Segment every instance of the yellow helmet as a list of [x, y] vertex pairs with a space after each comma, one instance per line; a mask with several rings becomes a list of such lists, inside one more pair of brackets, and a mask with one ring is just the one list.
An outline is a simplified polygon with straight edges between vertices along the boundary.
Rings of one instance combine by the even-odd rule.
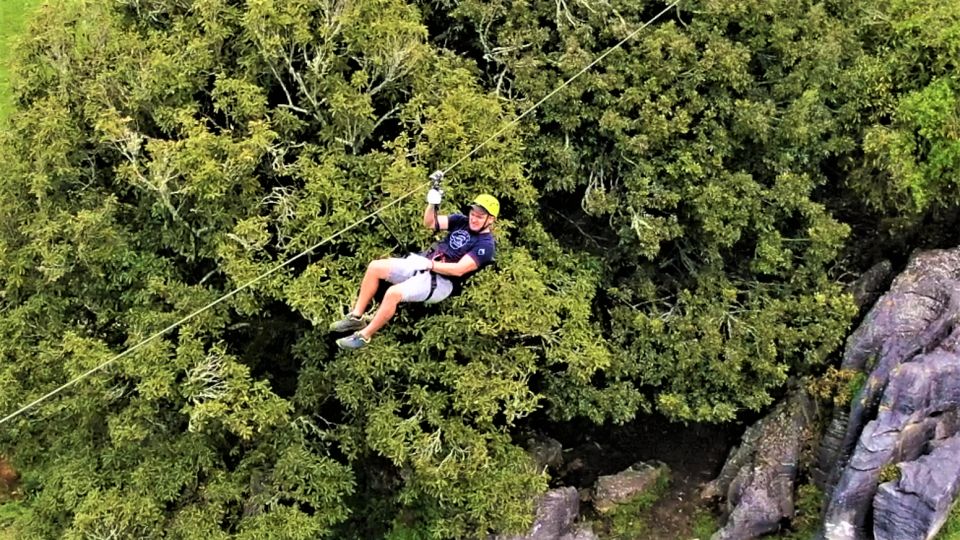
[[500, 205], [496, 198], [489, 194], [480, 194], [470, 203], [474, 206], [479, 206], [489, 214], [495, 217], [498, 217]]

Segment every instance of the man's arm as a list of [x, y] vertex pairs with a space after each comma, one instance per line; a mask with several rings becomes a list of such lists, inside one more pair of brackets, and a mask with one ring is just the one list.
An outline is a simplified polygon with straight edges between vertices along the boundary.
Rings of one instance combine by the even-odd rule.
[[[425, 209], [423, 217], [423, 223], [426, 228], [433, 230], [447, 230], [449, 223], [448, 215], [440, 215], [434, 212], [434, 205], [428, 204]], [[435, 217], [440, 226], [437, 226], [434, 221]]]
[[480, 267], [476, 261], [469, 253], [461, 258], [457, 263], [450, 263], [434, 261], [430, 270], [435, 273], [448, 276], [457, 277], [476, 270]]

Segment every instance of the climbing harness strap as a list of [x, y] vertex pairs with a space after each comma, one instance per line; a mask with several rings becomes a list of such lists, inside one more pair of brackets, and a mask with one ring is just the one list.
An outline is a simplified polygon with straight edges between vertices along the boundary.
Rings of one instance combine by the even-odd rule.
[[[444, 175], [435, 173], [430, 177], [431, 181], [431, 189], [439, 191], [441, 186], [441, 180]], [[434, 230], [435, 232], [439, 232], [441, 230], [439, 222], [439, 204], [433, 204]]]
[[437, 287], [438, 276], [435, 272], [430, 272], [431, 281], [429, 293], [423, 302], [427, 302], [431, 300]]

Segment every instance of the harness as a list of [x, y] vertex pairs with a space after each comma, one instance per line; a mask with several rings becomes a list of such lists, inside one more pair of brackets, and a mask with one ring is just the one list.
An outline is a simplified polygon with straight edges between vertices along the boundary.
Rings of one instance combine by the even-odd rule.
[[[440, 243], [436, 243], [426, 250], [420, 253], [421, 256], [433, 260], [442, 259], [442, 253], [440, 257], [436, 256], [439, 252], [437, 248]], [[431, 277], [429, 294], [427, 296], [424, 300], [424, 302], [431, 300], [437, 287], [437, 282], [438, 274], [435, 273], [428, 270], [423, 270], [423, 272], [429, 272]], [[434, 206], [434, 207], [436, 211], [436, 206]]]
[[433, 296], [437, 286], [437, 274], [433, 272], [430, 272], [431, 280], [430, 289], [429, 293], [423, 302], [427, 302], [431, 300]]
[[[462, 289], [463, 283], [466, 279], [475, 274], [484, 268], [495, 263], [493, 261], [479, 265], [476, 270], [462, 276], [458, 279], [449, 279], [453, 287], [451, 296], [459, 294]], [[419, 255], [428, 259], [436, 261], [446, 262], [443, 253], [438, 250], [439, 242], [434, 244], [427, 249], [419, 253]], [[425, 272], [429, 272], [431, 277], [430, 286], [430, 290], [423, 302], [427, 302], [431, 300], [437, 288], [438, 274], [428, 270], [424, 270], [419, 273]]]

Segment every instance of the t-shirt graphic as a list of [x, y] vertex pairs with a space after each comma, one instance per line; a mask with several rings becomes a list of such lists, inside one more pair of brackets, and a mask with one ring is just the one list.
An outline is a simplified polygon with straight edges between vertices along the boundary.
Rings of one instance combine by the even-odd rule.
[[447, 241], [450, 249], [453, 250], [458, 250], [469, 243], [471, 240], [471, 236], [468, 230], [461, 230], [463, 229], [451, 232]]
[[437, 245], [436, 252], [440, 254], [445, 262], [458, 262], [468, 253], [481, 267], [492, 262], [495, 254], [495, 243], [493, 235], [489, 232], [479, 234], [469, 230], [469, 219], [463, 214], [456, 213], [448, 216], [448, 236]]

